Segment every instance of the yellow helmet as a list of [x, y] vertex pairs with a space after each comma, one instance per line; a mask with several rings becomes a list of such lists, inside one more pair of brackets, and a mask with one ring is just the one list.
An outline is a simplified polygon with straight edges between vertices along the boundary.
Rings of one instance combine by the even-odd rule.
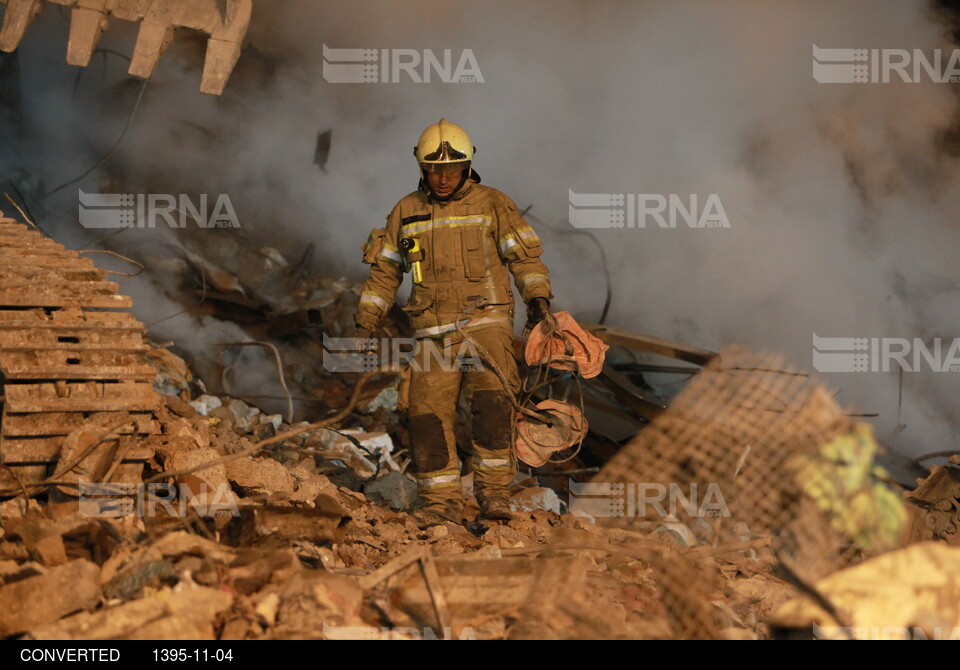
[[437, 123], [431, 124], [422, 134], [414, 152], [421, 169], [427, 172], [433, 172], [446, 166], [461, 164], [464, 169], [469, 168], [475, 149], [467, 133], [459, 126], [442, 119]]

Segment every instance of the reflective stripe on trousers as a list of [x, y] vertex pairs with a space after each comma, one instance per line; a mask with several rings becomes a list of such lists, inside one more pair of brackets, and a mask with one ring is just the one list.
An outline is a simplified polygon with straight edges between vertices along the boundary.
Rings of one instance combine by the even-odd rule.
[[454, 486], [459, 486], [460, 476], [459, 471], [452, 471], [448, 470], [436, 472], [420, 474], [416, 475], [418, 487], [419, 491], [433, 490]]

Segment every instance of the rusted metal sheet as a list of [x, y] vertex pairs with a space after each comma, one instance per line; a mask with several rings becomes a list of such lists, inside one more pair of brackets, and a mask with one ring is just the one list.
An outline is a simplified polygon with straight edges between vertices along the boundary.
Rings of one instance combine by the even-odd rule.
[[5, 349], [0, 352], [0, 367], [8, 378], [27, 380], [50, 379], [75, 380], [152, 380], [156, 375], [156, 369], [144, 361], [143, 356], [137, 353], [96, 350], [79, 350], [61, 351], [55, 350], [9, 351]]
[[[29, 464], [52, 463], [57, 461], [66, 436], [57, 436], [47, 438], [5, 439], [0, 457], [3, 464]], [[152, 449], [140, 447], [133, 447], [124, 456], [124, 462], [143, 461], [151, 457], [153, 453]], [[115, 440], [105, 440], [105, 443], [116, 442]]]
[[31, 254], [33, 255], [16, 255], [0, 256], [0, 265], [7, 266], [24, 266], [58, 268], [83, 269], [92, 269], [95, 267], [93, 261], [87, 258], [75, 257], [67, 257]]
[[[113, 297], [124, 297], [113, 295], [119, 288], [118, 283], [106, 281], [87, 281], [74, 279], [63, 281], [56, 281], [53, 277], [49, 277], [43, 287], [44, 293], [69, 295], [87, 295], [94, 296], [105, 295]], [[37, 288], [36, 283], [22, 278], [13, 278], [2, 282], [3, 290], [11, 292], [29, 292]]]
[[7, 384], [4, 390], [6, 411], [20, 413], [56, 411], [81, 411], [85, 412], [108, 411], [150, 411], [158, 408], [159, 400], [150, 383], [146, 382], [134, 383], [100, 383], [94, 382], [62, 383], [25, 384]]
[[[36, 484], [42, 481], [54, 472], [54, 466], [50, 464], [36, 464], [30, 465], [14, 464], [0, 469], [0, 489], [13, 490], [19, 490], [18, 478], [25, 486]], [[117, 482], [137, 482], [141, 480], [144, 462], [139, 460], [129, 462], [125, 460], [119, 464], [111, 480]]]
[[[117, 294], [118, 284], [106, 280], [107, 272], [96, 268], [92, 261], [21, 225], [0, 216], [0, 378], [3, 382], [0, 427], [0, 464], [55, 464], [67, 436], [84, 427], [114, 427], [128, 420], [130, 425], [120, 427], [114, 443], [160, 432], [153, 415], [160, 402], [150, 383], [156, 376], [143, 335], [143, 325], [127, 312], [90, 311], [105, 308], [125, 308], [131, 306], [131, 299]], [[17, 466], [25, 484], [42, 480], [45, 469], [33, 470]], [[139, 444], [125, 455], [126, 461], [147, 458], [152, 450]], [[7, 471], [7, 477], [6, 488], [17, 479]]]
[[0, 247], [0, 259], [35, 255], [38, 256], [50, 256], [54, 255], [62, 257], [76, 258], [80, 257], [77, 251], [67, 249], [61, 245], [41, 243], [43, 244], [6, 244]]
[[[93, 268], [88, 269], [42, 268], [27, 266], [5, 266], [0, 268], [0, 283], [29, 281], [40, 282], [49, 282], [60, 283], [70, 281], [93, 282], [107, 280], [107, 271]], [[0, 238], [0, 245], [4, 244]]]
[[33, 229], [21, 230], [22, 229], [0, 228], [0, 239], [4, 239], [5, 243], [20, 247], [29, 246], [55, 246], [60, 247], [64, 246], [54, 240], [45, 236], [37, 230]]
[[123, 330], [143, 332], [143, 325], [127, 312], [85, 312], [77, 308], [66, 308], [55, 310], [36, 309], [24, 310], [0, 310], [0, 328], [57, 328], [68, 327], [72, 329], [91, 329], [100, 331], [111, 330]]
[[[128, 296], [95, 294], [87, 294], [65, 290], [47, 289], [41, 288], [28, 292], [21, 290], [0, 288], [0, 305], [13, 306], [57, 307], [68, 306], [76, 306], [92, 308], [131, 308], [132, 301]], [[0, 256], [0, 263], [4, 262]]]
[[[7, 413], [3, 416], [3, 433], [7, 438], [22, 437], [64, 436], [86, 424], [92, 424], [107, 427], [112, 427], [125, 418], [124, 413], [114, 412], [104, 412], [88, 414], [81, 412], [52, 412], [48, 413], [15, 414]], [[124, 426], [116, 431], [120, 434], [156, 434], [160, 432], [159, 422], [155, 421], [152, 413], [128, 414], [127, 416], [133, 425]]]
[[38, 240], [45, 239], [38, 231], [29, 229], [25, 230], [12, 230], [9, 228], [4, 228], [0, 227], [0, 239], [5, 239], [15, 237], [19, 240]]
[[106, 330], [67, 328], [6, 328], [0, 322], [0, 350], [6, 351], [55, 349], [60, 350], [91, 350], [102, 349], [116, 351], [146, 351], [150, 348], [143, 340], [142, 335], [138, 332], [126, 330]]

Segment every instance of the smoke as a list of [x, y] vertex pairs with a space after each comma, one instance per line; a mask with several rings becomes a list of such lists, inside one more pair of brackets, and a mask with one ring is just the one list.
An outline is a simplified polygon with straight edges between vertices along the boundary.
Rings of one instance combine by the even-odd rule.
[[[619, 193], [719, 195], [731, 228], [613, 229], [596, 231], [609, 258], [615, 290], [608, 323], [718, 351], [731, 344], [783, 352], [798, 366], [811, 367], [811, 337], [960, 338], [956, 257], [960, 245], [956, 84], [930, 82], [859, 85], [818, 84], [811, 76], [811, 47], [951, 49], [957, 22], [947, 3], [877, 1], [673, 3], [557, 1], [470, 3], [359, 1], [341, 4], [278, 0], [256, 3], [247, 47], [221, 99], [199, 94], [202, 42], [181, 34], [157, 66], [130, 129], [107, 168], [121, 183], [105, 182], [102, 169], [78, 184], [89, 191], [229, 194], [246, 237], [296, 258], [308, 242], [318, 243], [318, 270], [363, 280], [358, 247], [399, 198], [417, 186], [412, 147], [423, 128], [443, 116], [467, 128], [478, 148], [474, 166], [488, 184], [506, 192], [537, 218], [553, 279], [556, 307], [595, 321], [603, 301], [603, 277], [592, 245], [549, 228], [567, 229], [568, 193]], [[18, 145], [0, 148], [0, 178], [19, 168], [43, 180], [47, 190], [82, 173], [111, 147], [135, 102], [141, 84], [128, 82], [122, 57], [98, 55], [83, 73], [62, 63], [68, 26], [49, 8], [28, 32], [19, 52], [23, 127]], [[952, 447], [960, 427], [955, 405], [960, 373], [920, 371], [899, 374], [878, 372], [824, 375], [846, 407], [872, 414], [879, 438], [912, 455]], [[399, 49], [473, 51], [485, 83], [328, 84], [322, 77], [322, 45], [335, 48]], [[47, 229], [76, 245], [92, 241], [75, 223], [75, 185], [44, 201]], [[162, 272], [129, 283], [139, 317], [149, 324], [178, 310], [166, 297]], [[157, 324], [159, 339], [170, 338], [199, 355], [210, 342], [186, 315]], [[116, 244], [145, 254], [179, 231], [133, 231], [116, 237]], [[136, 28], [114, 20], [101, 46], [130, 55]], [[317, 131], [334, 129], [326, 174], [312, 164]]]

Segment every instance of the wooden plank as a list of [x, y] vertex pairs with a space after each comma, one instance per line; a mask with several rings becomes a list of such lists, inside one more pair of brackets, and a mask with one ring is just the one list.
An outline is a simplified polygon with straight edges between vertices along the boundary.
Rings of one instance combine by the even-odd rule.
[[[569, 592], [581, 587], [586, 582], [586, 563], [573, 558], [543, 558], [535, 560], [510, 558], [498, 559], [451, 559], [434, 560], [439, 576], [439, 587], [444, 595], [451, 616], [458, 623], [475, 619], [479, 616], [495, 616], [519, 609], [536, 597], [544, 579], [549, 579], [561, 585], [559, 590]], [[398, 583], [392, 599], [398, 606], [421, 621], [434, 621], [436, 617], [429, 588], [425, 582], [420, 570], [409, 568], [393, 578]], [[545, 608], [549, 603], [540, 603]]]
[[[66, 436], [57, 436], [45, 438], [9, 439], [3, 438], [0, 444], [0, 462], [6, 465], [21, 464], [57, 463]], [[153, 455], [153, 450], [138, 445], [131, 448], [125, 456], [123, 462], [145, 461]], [[117, 440], [105, 440], [105, 444]]]
[[637, 387], [624, 375], [609, 366], [606, 366], [599, 376], [599, 381], [612, 391], [621, 402], [634, 411], [641, 417], [652, 420], [666, 409], [666, 404], [651, 393]]
[[[586, 395], [584, 396], [583, 401], [584, 406], [592, 409], [612, 416], [620, 420], [639, 427], [645, 425], [645, 422], [636, 416], [625, 411], [608, 401], [600, 401]], [[593, 425], [590, 430], [594, 430]]]
[[25, 414], [13, 414], [5, 412], [2, 421], [2, 430], [4, 438], [66, 435], [86, 424], [107, 427], [113, 426], [128, 417], [136, 426], [123, 427], [119, 432], [124, 435], [134, 433], [147, 435], [160, 433], [160, 424], [153, 419], [153, 413], [129, 414], [118, 412], [106, 412], [87, 414], [79, 412], [70, 413], [52, 412]]
[[0, 328], [12, 327], [45, 328], [58, 328], [69, 327], [75, 329], [91, 329], [102, 330], [106, 329], [143, 330], [143, 325], [129, 312], [84, 312], [79, 309], [75, 309], [55, 310], [49, 313], [43, 309], [6, 310], [0, 309]]
[[99, 349], [119, 351], [147, 351], [150, 347], [143, 340], [142, 332], [130, 330], [104, 330], [65, 328], [6, 328], [0, 323], [0, 350], [12, 351], [19, 350], [94, 350]]
[[28, 380], [47, 379], [70, 380], [104, 380], [123, 379], [152, 380], [156, 375], [156, 368], [146, 362], [143, 354], [135, 352], [120, 352], [96, 350], [74, 350], [70, 351], [54, 350], [12, 351], [0, 350], [0, 370], [9, 379]]
[[580, 324], [583, 328], [611, 346], [621, 346], [640, 351], [645, 351], [693, 363], [702, 366], [717, 355], [715, 352], [652, 336], [635, 333], [622, 329], [604, 325], [586, 324]]
[[161, 401], [149, 382], [133, 383], [129, 382], [112, 384], [95, 382], [71, 383], [12, 384], [8, 383], [4, 386], [5, 400], [5, 411], [13, 413], [91, 411], [151, 411], [156, 409]]
[[67, 285], [61, 290], [35, 289], [31, 291], [7, 289], [5, 285], [0, 291], [0, 305], [22, 307], [58, 307], [75, 306], [91, 308], [132, 308], [132, 299], [127, 296], [108, 294], [99, 294], [89, 295], [71, 291]]

